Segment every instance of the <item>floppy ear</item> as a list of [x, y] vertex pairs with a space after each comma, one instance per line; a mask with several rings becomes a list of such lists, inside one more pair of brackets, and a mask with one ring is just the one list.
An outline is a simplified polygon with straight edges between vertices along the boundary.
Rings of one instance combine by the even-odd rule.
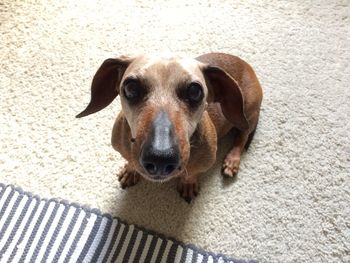
[[105, 60], [95, 74], [92, 82], [91, 89], [91, 98], [89, 103], [85, 110], [80, 113], [75, 117], [79, 118], [84, 117], [91, 114], [101, 110], [106, 107], [117, 97], [118, 93], [118, 87], [125, 71], [129, 64], [131, 63], [132, 59], [123, 57], [122, 58], [112, 59], [112, 58]]
[[219, 102], [221, 106], [222, 111], [227, 120], [228, 120], [237, 128], [241, 130], [245, 130], [249, 128], [249, 125], [244, 112], [244, 100], [242, 92], [238, 84], [227, 72], [222, 69], [218, 67], [212, 66], [206, 66], [203, 70], [204, 75], [206, 79], [207, 84], [209, 91], [209, 95], [213, 97], [213, 102]]

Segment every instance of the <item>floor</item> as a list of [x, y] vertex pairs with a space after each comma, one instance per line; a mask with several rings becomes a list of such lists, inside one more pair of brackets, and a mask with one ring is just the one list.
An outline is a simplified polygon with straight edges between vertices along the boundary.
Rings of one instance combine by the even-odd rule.
[[[19, 186], [42, 197], [56, 197], [98, 208], [102, 211], [205, 249], [237, 258], [256, 259], [262, 262], [350, 262], [350, 72], [349, 68], [350, 54], [350, 1], [234, 1], [129, 1], [4, 1], [0, 2], [0, 87], [1, 91], [0, 130], [0, 182]], [[263, 86], [264, 96], [260, 121], [255, 137], [248, 151], [244, 154], [239, 174], [235, 180], [222, 179], [220, 165], [231, 138], [226, 138], [220, 145], [217, 164], [200, 178], [200, 195], [189, 205], [178, 197], [174, 182], [156, 184], [144, 181], [127, 191], [121, 189], [115, 175], [125, 162], [110, 146], [110, 136], [114, 120], [120, 109], [119, 99], [103, 111], [82, 119], [74, 118], [88, 103], [92, 76], [104, 59], [124, 54], [157, 53], [165, 50], [194, 57], [214, 50], [239, 55], [253, 66]]]

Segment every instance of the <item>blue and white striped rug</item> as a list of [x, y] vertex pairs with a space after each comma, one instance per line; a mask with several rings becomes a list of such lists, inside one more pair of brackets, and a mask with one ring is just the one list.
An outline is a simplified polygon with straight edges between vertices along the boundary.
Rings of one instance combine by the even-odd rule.
[[172, 239], [167, 238], [134, 225], [129, 225], [122, 221], [107, 214], [101, 214], [98, 210], [86, 208], [76, 204], [72, 204], [54, 199], [46, 200], [25, 192], [18, 188], [0, 184], [0, 262], [97, 262], [247, 262], [247, 261], [231, 259], [223, 255], [217, 255], [203, 251], [191, 245], [185, 245]]

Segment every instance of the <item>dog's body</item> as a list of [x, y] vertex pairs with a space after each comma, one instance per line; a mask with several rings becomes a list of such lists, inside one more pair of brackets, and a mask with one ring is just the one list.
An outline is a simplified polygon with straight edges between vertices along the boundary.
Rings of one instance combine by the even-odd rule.
[[258, 121], [262, 96], [262, 90], [254, 72], [248, 64], [237, 57], [221, 53], [210, 53], [193, 59], [173, 58], [162, 58], [158, 59], [146, 57], [110, 59], [105, 61], [95, 75], [92, 85], [92, 95], [90, 105], [77, 117], [82, 117], [95, 112], [107, 106], [117, 95], [121, 93], [122, 110], [116, 120], [112, 132], [112, 146], [129, 162], [119, 175], [122, 187], [132, 186], [140, 180], [140, 175], [152, 181], [164, 181], [174, 177], [179, 177], [178, 190], [182, 197], [189, 201], [198, 194], [198, 175], [208, 170], [216, 161], [217, 140], [233, 129], [237, 131], [232, 148], [225, 158], [222, 171], [224, 175], [233, 176], [238, 172], [241, 154], [252, 138]]

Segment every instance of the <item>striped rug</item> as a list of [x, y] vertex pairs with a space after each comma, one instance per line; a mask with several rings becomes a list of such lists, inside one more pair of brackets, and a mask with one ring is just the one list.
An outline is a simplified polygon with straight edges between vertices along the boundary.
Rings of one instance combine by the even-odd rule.
[[231, 259], [223, 255], [217, 255], [203, 251], [191, 245], [185, 245], [172, 239], [168, 239], [158, 234], [133, 225], [129, 225], [117, 218], [113, 218], [107, 214], [101, 214], [98, 210], [86, 208], [74, 203], [70, 204], [66, 202], [53, 199], [48, 200], [39, 198], [12, 186], [7, 186], [0, 184], [0, 262], [104, 262], [239, 262], [247, 262], [247, 261]]

